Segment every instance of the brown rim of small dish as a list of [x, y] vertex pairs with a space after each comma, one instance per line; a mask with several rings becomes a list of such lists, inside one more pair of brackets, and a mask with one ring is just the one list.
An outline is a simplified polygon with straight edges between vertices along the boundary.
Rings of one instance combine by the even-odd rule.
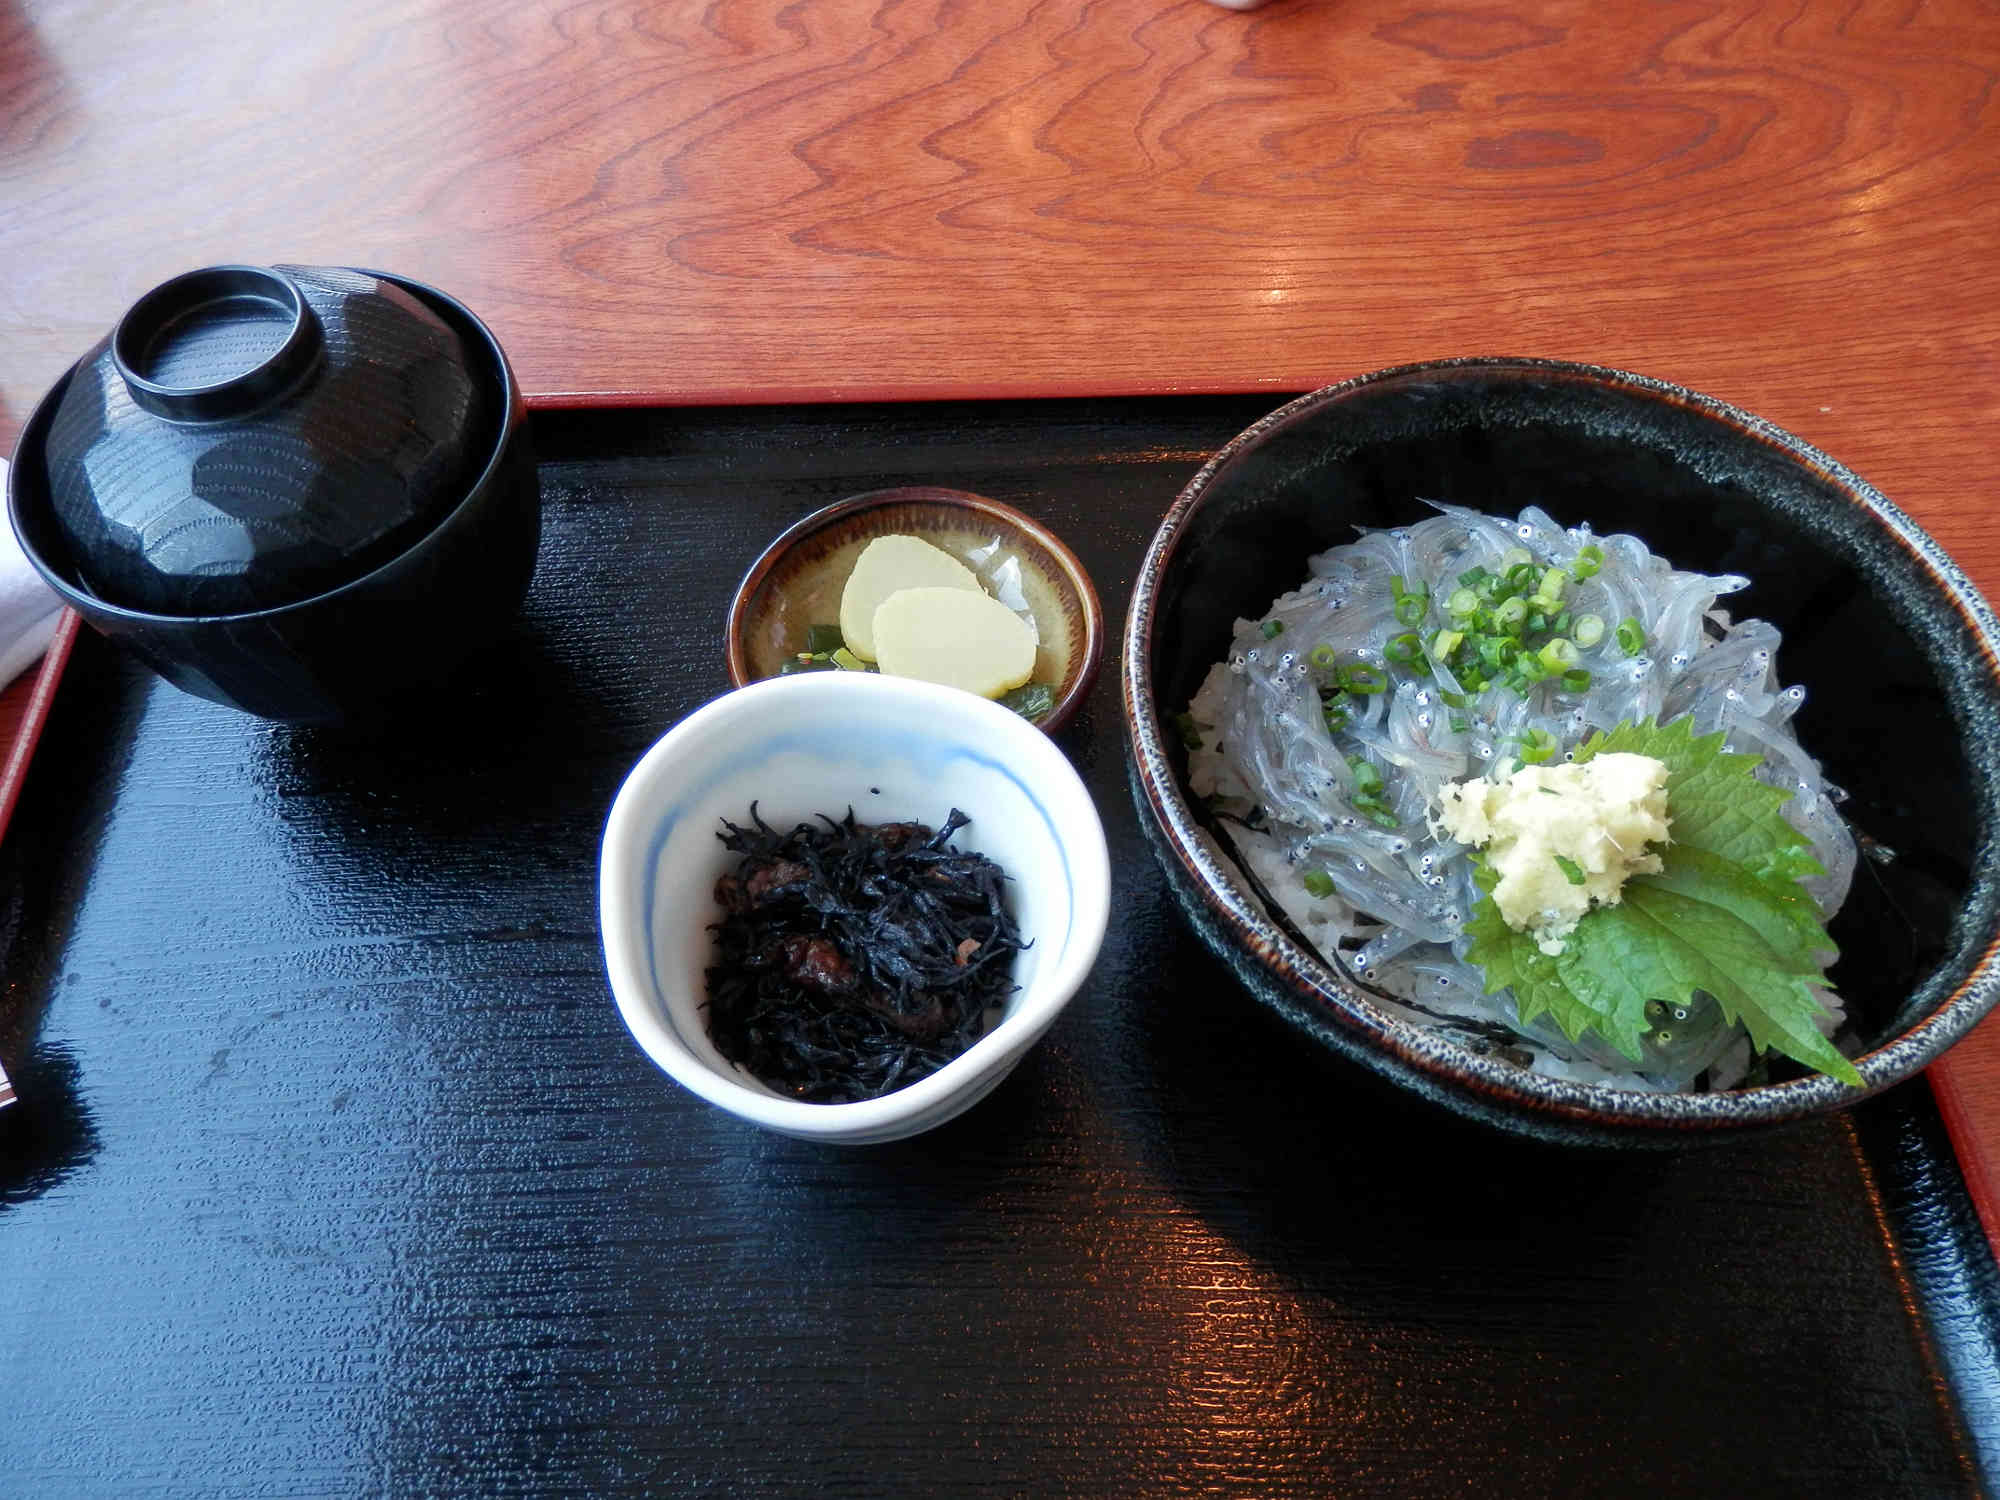
[[1045, 575], [1060, 582], [1075, 598], [1081, 637], [1071, 655], [1073, 664], [1050, 711], [1036, 725], [1052, 734], [1066, 726], [1088, 695], [1102, 663], [1105, 630], [1101, 603], [1089, 575], [1070, 548], [1048, 528], [1011, 506], [974, 493], [935, 486], [903, 486], [856, 494], [809, 514], [782, 532], [750, 566], [732, 598], [725, 634], [727, 669], [732, 685], [739, 688], [754, 682], [744, 635], [753, 607], [784, 558], [803, 542], [866, 513], [893, 506], [930, 506], [963, 512], [1012, 534], [1024, 542]]

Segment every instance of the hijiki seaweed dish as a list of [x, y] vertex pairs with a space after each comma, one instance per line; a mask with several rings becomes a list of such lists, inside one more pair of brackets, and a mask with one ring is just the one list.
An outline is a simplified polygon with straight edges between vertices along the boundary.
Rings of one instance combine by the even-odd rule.
[[972, 821], [956, 807], [937, 829], [918, 823], [859, 824], [850, 809], [840, 821], [825, 815], [782, 832], [766, 824], [752, 803], [747, 827], [724, 820], [718, 838], [739, 859], [717, 883], [716, 961], [707, 971], [707, 1020], [710, 1037], [725, 1058], [780, 1092], [813, 1103], [845, 1103], [878, 1097], [925, 1078], [963, 1053], [984, 1034], [1013, 991], [1012, 960], [1025, 946], [1005, 900], [1006, 872], [985, 855], [952, 847], [953, 836]]
[[1323, 956], [1369, 986], [1392, 1014], [1552, 1077], [1645, 1090], [1721, 1089], [1765, 1080], [1776, 1057], [1855, 1083], [1859, 1079], [1839, 1041], [1844, 1006], [1825, 973], [1838, 954], [1823, 927], [1845, 900], [1857, 852], [1830, 785], [1789, 726], [1805, 695], [1778, 678], [1779, 632], [1762, 620], [1733, 621], [1717, 602], [1750, 580], [1679, 571], [1636, 538], [1564, 527], [1534, 507], [1512, 520], [1443, 504], [1434, 518], [1374, 532], [1309, 560], [1306, 582], [1247, 621], [1179, 719], [1193, 792], [1255, 886]]

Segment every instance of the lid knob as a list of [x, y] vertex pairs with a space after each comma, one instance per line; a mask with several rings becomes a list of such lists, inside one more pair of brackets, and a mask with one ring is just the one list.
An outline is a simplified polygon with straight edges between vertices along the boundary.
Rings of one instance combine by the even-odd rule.
[[322, 353], [323, 337], [319, 319], [291, 279], [276, 270], [246, 266], [219, 266], [200, 270], [168, 280], [139, 299], [117, 324], [111, 343], [112, 361], [135, 403], [151, 413], [175, 422], [204, 422], [244, 415], [285, 395], [313, 370]]

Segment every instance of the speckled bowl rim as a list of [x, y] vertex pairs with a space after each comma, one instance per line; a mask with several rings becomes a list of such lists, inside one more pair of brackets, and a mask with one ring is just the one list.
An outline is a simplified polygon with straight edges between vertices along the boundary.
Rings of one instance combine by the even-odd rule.
[[[1368, 992], [1284, 933], [1228, 872], [1193, 817], [1162, 739], [1151, 671], [1160, 580], [1219, 474], [1273, 431], [1308, 413], [1384, 384], [1416, 378], [1577, 382], [1663, 403], [1732, 428], [1837, 490], [1919, 565], [1976, 642], [1988, 693], [2000, 694], [2000, 619], [1941, 547], [1873, 486], [1816, 448], [1751, 413], [1665, 381], [1607, 367], [1540, 358], [1472, 356], [1395, 366], [1371, 372], [1294, 399], [1256, 422], [1214, 455], [1175, 499], [1147, 549], [1133, 589], [1121, 650], [1121, 686], [1133, 780], [1169, 850], [1206, 907], [1285, 990], [1292, 1010], [1268, 996], [1259, 997], [1342, 1050], [1372, 1052], [1398, 1080], [1443, 1089], [1456, 1107], [1498, 1124], [1539, 1118], [1561, 1134], [1563, 1123], [1662, 1133], [1777, 1124], [1838, 1110], [1915, 1075], [1973, 1027], [2000, 999], [2000, 932], [1989, 931], [1974, 964], [1930, 1014], [1857, 1060], [1860, 1089], [1821, 1076], [1710, 1094], [1654, 1094], [1555, 1080], [1479, 1055], [1437, 1033], [1403, 1021], [1382, 1009]], [[1975, 799], [1987, 821], [1975, 850], [1967, 907], [1993, 903], [1995, 876], [1986, 857], [1996, 791], [1989, 767]], [[1971, 717], [1971, 685], [1950, 679], [1945, 685], [1956, 723]], [[1966, 747], [1976, 783], [1982, 774], [1976, 747]], [[1926, 985], [1945, 982], [1941, 970]]]
[[1101, 602], [1091, 577], [1073, 551], [1050, 528], [1008, 504], [973, 492], [938, 486], [914, 485], [879, 489], [853, 495], [814, 511], [788, 527], [754, 561], [733, 594], [725, 628], [725, 660], [731, 684], [740, 689], [754, 683], [742, 637], [750, 605], [784, 557], [803, 541], [858, 514], [890, 506], [932, 504], [981, 516], [1028, 536], [1052, 557], [1077, 597], [1083, 628], [1083, 641], [1074, 681], [1035, 726], [1050, 735], [1064, 728], [1087, 699], [1100, 671], [1107, 634]]

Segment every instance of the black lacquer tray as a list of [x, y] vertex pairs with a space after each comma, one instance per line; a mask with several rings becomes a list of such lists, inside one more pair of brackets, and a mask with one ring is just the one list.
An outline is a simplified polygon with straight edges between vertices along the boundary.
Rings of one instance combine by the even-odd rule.
[[0, 858], [0, 1055], [23, 1097], [0, 1121], [0, 1468], [42, 1494], [1581, 1495], [1972, 1495], [2000, 1473], [1996, 1272], [1925, 1084], [1919, 1080], [1834, 1121], [1681, 1157], [1580, 1157], [1479, 1133], [1295, 1048], [1178, 923], [1133, 818], [1111, 671], [1062, 740], [1100, 801], [1117, 871], [1113, 927], [1097, 971], [1046, 1042], [990, 1100], [934, 1135], [869, 1151], [822, 1149], [755, 1132], [676, 1089], [631, 1044], [608, 997], [595, 931], [595, 856], [604, 813], [627, 767], [678, 716], [726, 688], [721, 627], [737, 577], [784, 525], [850, 492], [923, 482], [991, 494], [1049, 523], [1082, 556], [1115, 622], [1154, 523], [1205, 457], [1279, 398], [542, 414], [547, 540], [525, 615], [448, 699], [374, 737], [272, 726], [178, 694], [89, 639], [79, 642]]

